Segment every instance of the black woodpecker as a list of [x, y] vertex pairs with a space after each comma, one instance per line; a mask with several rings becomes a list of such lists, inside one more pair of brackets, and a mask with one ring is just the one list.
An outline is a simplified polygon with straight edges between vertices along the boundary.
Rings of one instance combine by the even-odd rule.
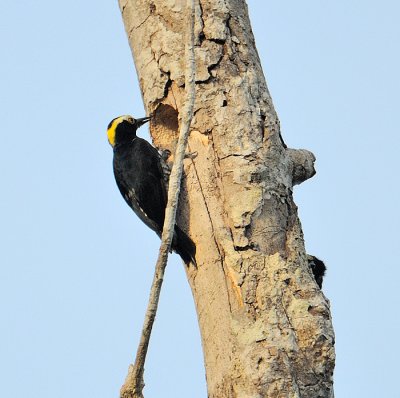
[[[167, 197], [163, 172], [158, 151], [152, 145], [142, 138], [136, 136], [136, 130], [151, 119], [147, 117], [134, 120], [133, 116], [125, 115], [113, 119], [109, 124], [107, 130], [108, 140], [113, 149], [113, 168], [117, 185], [122, 195], [127, 203], [144, 223], [161, 237], [164, 222]], [[191, 263], [196, 265], [195, 256], [196, 248], [193, 242], [176, 224], [171, 248], [180, 255], [187, 266]]]
[[307, 255], [307, 258], [308, 264], [314, 276], [315, 280], [321, 290], [322, 287], [323, 279], [326, 271], [326, 267], [323, 261], [322, 261], [316, 257], [311, 255]]

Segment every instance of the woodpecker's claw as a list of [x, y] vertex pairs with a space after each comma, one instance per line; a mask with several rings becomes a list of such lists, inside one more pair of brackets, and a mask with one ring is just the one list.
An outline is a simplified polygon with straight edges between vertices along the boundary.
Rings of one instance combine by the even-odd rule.
[[171, 155], [171, 151], [167, 149], [159, 149], [159, 151], [161, 158], [165, 161], [169, 160], [168, 159]]

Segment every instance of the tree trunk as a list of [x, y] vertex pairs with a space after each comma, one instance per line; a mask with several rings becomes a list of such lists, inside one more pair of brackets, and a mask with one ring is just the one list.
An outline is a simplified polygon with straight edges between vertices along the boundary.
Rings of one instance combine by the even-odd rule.
[[[198, 4], [196, 27], [196, 101], [188, 148], [194, 155], [185, 160], [185, 173], [179, 206], [178, 223], [196, 243], [198, 268], [191, 267], [187, 271], [198, 315], [204, 353], [209, 397], [300, 397], [304, 398], [333, 397], [334, 337], [328, 302], [317, 286], [308, 267], [301, 228], [292, 194], [293, 185], [301, 183], [314, 175], [314, 155], [308, 151], [288, 149], [281, 140], [279, 123], [261, 68], [244, 0], [201, 0]], [[184, 54], [185, 0], [119, 0], [125, 26], [134, 58], [143, 98], [148, 114], [152, 113], [151, 134], [156, 147], [174, 152], [183, 108], [185, 59]]]

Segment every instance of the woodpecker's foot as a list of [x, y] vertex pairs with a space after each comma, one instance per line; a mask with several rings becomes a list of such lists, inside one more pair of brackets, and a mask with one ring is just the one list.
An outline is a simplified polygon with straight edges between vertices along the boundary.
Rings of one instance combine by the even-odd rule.
[[159, 151], [161, 158], [165, 161], [169, 160], [168, 159], [171, 155], [171, 151], [167, 149], [159, 149]]

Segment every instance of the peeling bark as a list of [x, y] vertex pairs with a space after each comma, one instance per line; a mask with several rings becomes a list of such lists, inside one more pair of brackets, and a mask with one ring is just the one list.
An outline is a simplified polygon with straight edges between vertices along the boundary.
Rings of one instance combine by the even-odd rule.
[[[292, 194], [293, 186], [303, 182], [314, 175], [314, 156], [310, 151], [286, 148], [281, 137], [279, 122], [262, 71], [248, 17], [246, 2], [242, 0], [201, 0], [198, 4], [198, 16], [195, 27], [196, 41], [196, 100], [188, 149], [198, 155], [185, 160], [185, 173], [180, 199], [178, 222], [196, 243], [198, 270], [189, 268], [187, 272], [196, 306], [203, 343], [209, 397], [300, 397], [304, 398], [333, 397], [334, 337], [328, 301], [318, 288], [307, 265], [303, 236]], [[155, 114], [150, 127], [155, 146], [174, 152], [182, 117], [184, 96], [184, 0], [120, 0], [120, 6], [134, 59], [145, 106], [148, 112]]]

